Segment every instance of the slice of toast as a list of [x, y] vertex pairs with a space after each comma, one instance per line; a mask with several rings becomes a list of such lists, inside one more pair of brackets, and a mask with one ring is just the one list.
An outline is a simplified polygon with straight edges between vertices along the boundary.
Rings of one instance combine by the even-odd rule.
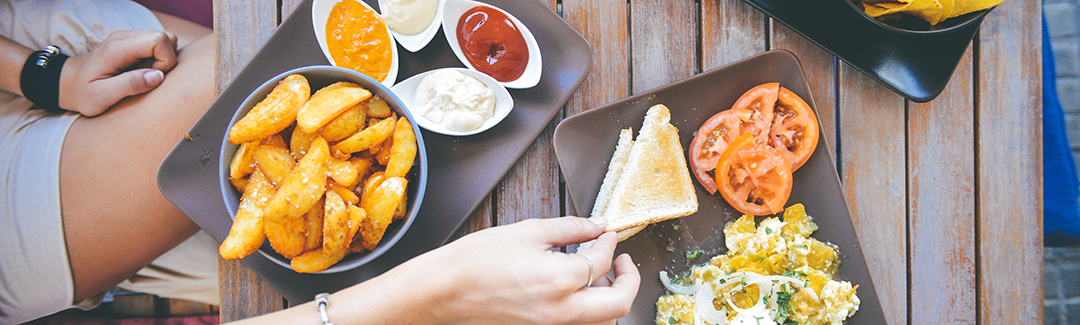
[[[697, 211], [698, 205], [696, 195], [676, 128], [670, 124], [670, 113], [664, 105], [655, 105], [648, 110], [642, 127], [637, 138], [632, 145], [626, 161], [609, 197], [605, 200], [599, 195], [597, 201], [607, 201], [600, 208], [608, 223], [607, 230], [618, 232], [692, 214]], [[614, 164], [617, 157], [613, 157]]]
[[629, 157], [630, 150], [633, 144], [632, 135], [632, 130], [628, 128], [620, 131], [619, 139], [614, 153], [612, 157], [592, 210], [591, 216], [603, 215], [611, 196], [617, 182], [622, 173], [624, 165]]

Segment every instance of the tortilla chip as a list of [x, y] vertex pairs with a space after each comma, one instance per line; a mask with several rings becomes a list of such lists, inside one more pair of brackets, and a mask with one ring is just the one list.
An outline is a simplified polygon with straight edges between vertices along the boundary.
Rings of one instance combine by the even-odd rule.
[[957, 0], [954, 5], [949, 16], [949, 18], [958, 16], [990, 8], [1002, 3], [1005, 0]]
[[908, 14], [924, 20], [933, 26], [947, 19], [990, 8], [1001, 3], [1005, 0], [862, 0], [863, 10], [872, 17], [880, 18], [901, 14]]
[[927, 21], [937, 21], [943, 9], [943, 5], [936, 0], [914, 0], [909, 3], [904, 3], [897, 1], [884, 2], [873, 4], [863, 3], [864, 11], [872, 17], [877, 17], [888, 14], [897, 13], [904, 13], [915, 16]]

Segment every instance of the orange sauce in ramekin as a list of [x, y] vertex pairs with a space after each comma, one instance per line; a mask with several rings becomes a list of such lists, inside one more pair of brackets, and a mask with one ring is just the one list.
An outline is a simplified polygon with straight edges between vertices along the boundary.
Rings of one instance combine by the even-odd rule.
[[391, 68], [393, 57], [390, 38], [385, 23], [374, 10], [371, 10], [354, 0], [344, 0], [334, 6], [327, 21], [326, 28], [326, 40], [327, 46], [336, 66], [358, 71], [380, 82], [385, 80]]

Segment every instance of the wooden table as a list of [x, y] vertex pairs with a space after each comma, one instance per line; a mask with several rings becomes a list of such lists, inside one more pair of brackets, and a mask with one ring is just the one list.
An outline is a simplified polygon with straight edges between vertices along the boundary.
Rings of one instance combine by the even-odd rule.
[[[1041, 98], [1041, 1], [1009, 0], [988, 15], [945, 91], [934, 101], [920, 104], [906, 100], [740, 0], [636, 0], [632, 1], [546, 0], [557, 12], [592, 44], [595, 60], [593, 70], [581, 87], [469, 220], [465, 232], [527, 219], [559, 217], [574, 209], [562, 185], [551, 139], [554, 128], [562, 118], [771, 49], [786, 49], [798, 55], [811, 87], [828, 143], [835, 151], [838, 168], [884, 311], [891, 324], [938, 324], [947, 323], [1032, 324], [1043, 320]], [[219, 1], [214, 1], [218, 90], [223, 89], [300, 1], [296, 0]], [[288, 302], [239, 262], [220, 262], [222, 322], [241, 319], [282, 309]]]

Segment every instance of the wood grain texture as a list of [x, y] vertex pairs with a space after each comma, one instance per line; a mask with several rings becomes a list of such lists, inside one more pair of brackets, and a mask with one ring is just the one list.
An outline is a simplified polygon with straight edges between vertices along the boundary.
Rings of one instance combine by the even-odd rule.
[[563, 16], [567, 23], [581, 33], [590, 44], [593, 54], [593, 67], [583, 83], [571, 97], [566, 106], [566, 116], [571, 116], [611, 102], [629, 95], [629, 25], [628, 8], [626, 1], [608, 0], [563, 0]]
[[766, 50], [766, 16], [741, 0], [715, 0], [701, 2], [701, 70], [706, 71], [743, 59]]
[[910, 324], [942, 324], [955, 323], [961, 320], [974, 320], [976, 316], [975, 273], [975, 216], [974, 101], [974, 77], [971, 47], [968, 48], [944, 91], [934, 100], [928, 103], [910, 103], [908, 134], [908, 171], [910, 270]]
[[[571, 116], [598, 107], [629, 95], [629, 11], [626, 1], [606, 0], [563, 0], [562, 11], [565, 21], [579, 32], [590, 44], [593, 55], [593, 66], [582, 85], [572, 95], [565, 107], [565, 116]], [[564, 190], [563, 203], [565, 214], [576, 214], [576, 208], [568, 192]]]
[[697, 32], [699, 24], [698, 11], [694, 2], [690, 0], [642, 0], [630, 2], [631, 34], [631, 88], [634, 94], [671, 83], [691, 76], [697, 72]]
[[552, 142], [553, 130], [560, 120], [556, 117], [545, 128], [517, 162], [510, 169], [496, 189], [496, 197], [497, 207], [495, 216], [497, 221], [494, 225], [505, 225], [532, 218], [553, 218], [561, 216], [559, 172]]
[[[554, 155], [554, 148], [552, 144], [552, 137], [555, 126], [561, 121], [560, 117], [556, 116], [506, 174], [497, 186], [493, 193], [496, 198], [497, 206], [494, 215], [495, 221], [494, 225], [505, 225], [531, 218], [550, 218], [559, 217], [561, 205], [559, 197], [560, 189], [558, 164]], [[553, 10], [557, 10], [557, 0], [546, 0], [545, 3]]]
[[840, 67], [840, 145], [843, 149], [838, 160], [847, 200], [866, 260], [885, 314], [890, 324], [907, 324], [907, 245], [905, 153], [905, 112], [904, 99], [845, 63]]
[[492, 207], [493, 203], [492, 199], [492, 195], [489, 194], [480, 204], [480, 206], [468, 217], [463, 225], [457, 229], [451, 237], [450, 242], [471, 233], [492, 227], [494, 222], [492, 212], [493, 211]]
[[[276, 1], [263, 0], [257, 1], [214, 1], [215, 58], [217, 91], [222, 92], [261, 47], [273, 32], [279, 20], [280, 9]], [[219, 288], [222, 307], [220, 313], [222, 323], [253, 317], [285, 308], [283, 297], [239, 261], [227, 261], [219, 258]]]
[[977, 38], [978, 85], [976, 142], [979, 263], [978, 269], [979, 313], [980, 321], [987, 324], [1034, 324], [1043, 322], [1043, 232], [1041, 107], [1041, 1], [1006, 1], [988, 15]]
[[262, 46], [272, 33], [277, 25], [279, 12], [279, 8], [276, 1], [270, 0], [246, 1], [233, 1], [215, 0], [214, 5], [215, 50], [216, 52], [215, 63], [217, 70], [216, 84], [219, 92], [224, 89]]
[[826, 143], [834, 150], [833, 154], [835, 159], [838, 150], [837, 141], [839, 135], [837, 131], [837, 95], [836, 91], [837, 77], [836, 78], [837, 60], [833, 55], [799, 34], [774, 20], [770, 19], [770, 49], [782, 49], [790, 51], [798, 58], [803, 68], [803, 72], [811, 92]]

